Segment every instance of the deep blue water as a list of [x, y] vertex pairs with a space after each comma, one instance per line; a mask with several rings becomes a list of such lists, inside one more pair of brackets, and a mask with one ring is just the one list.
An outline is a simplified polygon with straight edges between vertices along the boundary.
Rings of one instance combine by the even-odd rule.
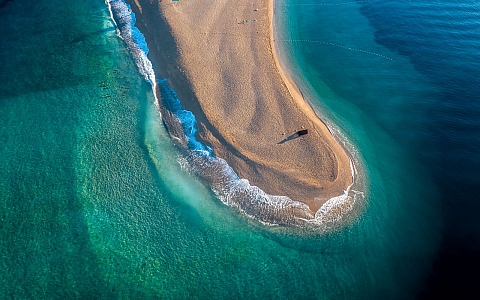
[[[478, 74], [480, 67], [480, 5], [475, 1], [359, 1], [355, 3], [344, 1], [309, 1], [297, 6], [295, 1], [286, 1], [285, 13], [295, 24], [290, 26], [290, 35], [293, 40], [308, 40], [290, 42], [293, 55], [302, 66], [298, 73], [305, 75], [310, 86], [322, 101], [317, 103], [317, 107], [334, 110], [331, 118], [341, 124], [343, 118], [353, 120], [352, 113], [344, 106], [351, 105], [377, 126], [383, 129], [403, 153], [410, 153], [408, 163], [415, 171], [407, 176], [414, 178], [421, 172], [432, 181], [437, 194], [431, 196], [432, 205], [440, 209], [441, 226], [439, 248], [432, 261], [432, 269], [421, 292], [422, 297], [436, 297], [448, 291], [463, 295], [479, 294], [479, 290], [472, 275], [480, 266], [480, 222], [478, 216], [480, 209], [476, 196], [480, 190], [480, 117], [480, 81]], [[408, 202], [409, 192], [404, 191], [402, 197]], [[359, 127], [362, 122], [351, 123], [347, 125]], [[365, 144], [364, 149], [376, 146]]]
[[441, 193], [441, 201], [444, 223], [442, 247], [436, 258], [433, 271], [424, 294], [430, 296], [438, 296], [447, 291], [455, 291], [461, 295], [478, 294], [479, 290], [472, 275], [480, 266], [480, 222], [478, 218], [480, 206], [476, 198], [480, 191], [480, 117], [480, 80], [478, 76], [480, 68], [480, 4], [476, 1], [412, 1], [408, 3], [397, 1], [386, 1], [377, 5], [366, 3], [362, 5], [361, 12], [367, 17], [374, 28], [376, 42], [396, 52], [409, 58], [417, 71], [432, 81], [440, 89], [437, 96], [418, 100], [423, 103], [427, 101], [428, 117], [424, 122], [427, 134], [421, 138], [425, 148], [417, 152], [420, 159], [426, 162]]
[[[140, 32], [132, 29], [134, 44], [119, 38], [104, 1], [0, 1], [0, 229], [0, 298], [92, 298], [305, 299], [384, 299], [433, 298], [451, 290], [460, 296], [479, 292], [473, 275], [479, 267], [480, 233], [478, 196], [480, 159], [479, 82], [476, 76], [480, 61], [479, 4], [472, 1], [303, 1], [277, 0], [277, 44], [308, 101], [344, 136], [363, 163], [368, 192], [365, 207], [359, 219], [339, 232], [301, 237], [266, 228], [223, 203], [185, 167], [185, 158], [166, 133], [151, 88], [152, 77], [134, 46], [146, 54], [149, 49]], [[134, 17], [122, 26], [133, 25]]]

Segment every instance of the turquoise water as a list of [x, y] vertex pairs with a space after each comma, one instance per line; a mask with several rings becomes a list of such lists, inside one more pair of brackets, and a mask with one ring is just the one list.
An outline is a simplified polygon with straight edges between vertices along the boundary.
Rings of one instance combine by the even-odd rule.
[[416, 153], [433, 145], [419, 142], [431, 133], [422, 118], [428, 115], [432, 107], [414, 99], [437, 99], [438, 84], [417, 69], [410, 58], [378, 43], [376, 29], [362, 11], [362, 3], [342, 5], [340, 11], [332, 5], [324, 5], [319, 9], [297, 7], [277, 7], [278, 34], [284, 42], [278, 45], [290, 62], [299, 86], [318, 111], [340, 129], [364, 164], [368, 192], [363, 214], [359, 219], [339, 232], [319, 235], [293, 235], [261, 225], [222, 203], [194, 176], [182, 168], [182, 154], [172, 143], [162, 123], [150, 85], [141, 74], [125, 41], [119, 38], [105, 3], [97, 0], [74, 1], [42, 0], [33, 3], [18, 0], [0, 2], [0, 159], [0, 270], [0, 298], [97, 298], [296, 299], [372, 299], [415, 298], [424, 288], [439, 250], [442, 233], [442, 193], [429, 162]]

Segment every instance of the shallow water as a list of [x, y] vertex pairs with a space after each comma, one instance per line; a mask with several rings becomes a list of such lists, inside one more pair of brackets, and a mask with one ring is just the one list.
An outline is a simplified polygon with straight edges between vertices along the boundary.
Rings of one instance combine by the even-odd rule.
[[[0, 208], [1, 298], [127, 297], [132, 298], [301, 298], [330, 299], [413, 298], [424, 288], [441, 240], [442, 209], [449, 198], [433, 174], [439, 170], [432, 152], [444, 158], [449, 156], [426, 138], [432, 135], [431, 105], [443, 91], [433, 77], [421, 72], [412, 59], [377, 43], [378, 33], [366, 3], [341, 5], [342, 13], [330, 6], [319, 9], [290, 8], [278, 15], [285, 27], [278, 30], [285, 40], [309, 39], [333, 43], [347, 48], [316, 43], [288, 42], [284, 50], [297, 65], [297, 81], [308, 98], [322, 114], [334, 123], [357, 151], [366, 168], [369, 196], [361, 218], [340, 232], [314, 236], [289, 235], [279, 230], [268, 230], [222, 203], [198, 179], [181, 168], [182, 156], [165, 131], [149, 84], [141, 74], [124, 41], [118, 37], [106, 5], [101, 1], [37, 1], [27, 4], [19, 0], [0, 3], [0, 144]], [[393, 60], [349, 49], [349, 47], [383, 55]], [[444, 217], [443, 222], [449, 225], [460, 223]], [[455, 121], [455, 115], [444, 113], [446, 120]], [[471, 113], [457, 106], [459, 114]], [[440, 171], [452, 164], [447, 161]], [[471, 128], [477, 125], [470, 119]]]

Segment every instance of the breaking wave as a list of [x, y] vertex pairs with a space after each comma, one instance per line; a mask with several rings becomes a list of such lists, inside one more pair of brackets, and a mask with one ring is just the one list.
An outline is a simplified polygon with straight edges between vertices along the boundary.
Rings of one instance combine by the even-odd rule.
[[155, 87], [156, 84], [155, 75], [151, 61], [147, 57], [149, 50], [144, 36], [135, 25], [136, 20], [135, 15], [131, 10], [130, 6], [123, 1], [125, 0], [106, 0], [110, 13], [110, 15], [117, 29], [118, 36], [124, 40], [135, 61], [140, 73]]

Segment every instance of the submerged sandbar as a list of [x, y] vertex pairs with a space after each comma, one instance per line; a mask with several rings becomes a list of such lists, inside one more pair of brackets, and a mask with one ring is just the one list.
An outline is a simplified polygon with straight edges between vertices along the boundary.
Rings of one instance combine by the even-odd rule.
[[[134, 0], [135, 10], [142, 15], [143, 24], [139, 24], [149, 43], [151, 60], [169, 81], [179, 95], [183, 105], [194, 113], [198, 121], [200, 138], [213, 147], [215, 155], [226, 160], [240, 177], [259, 187], [268, 194], [284, 196], [305, 203], [313, 214], [330, 198], [344, 195], [353, 181], [351, 162], [346, 150], [337, 142], [328, 129], [302, 97], [295, 85], [281, 68], [275, 52], [272, 28], [273, 12], [273, 1], [187, 0], [176, 2], [166, 1]], [[308, 130], [308, 134], [297, 134], [302, 130]], [[165, 35], [167, 29], [170, 39]]]

